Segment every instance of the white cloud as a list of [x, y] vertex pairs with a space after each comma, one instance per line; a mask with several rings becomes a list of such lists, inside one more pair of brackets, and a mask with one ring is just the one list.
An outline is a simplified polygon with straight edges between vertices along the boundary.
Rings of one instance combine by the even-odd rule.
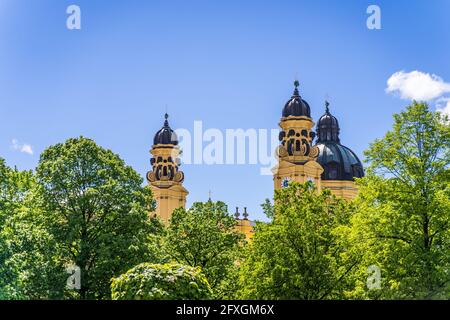
[[33, 149], [31, 145], [26, 143], [22, 144], [16, 139], [13, 139], [12, 142], [11, 148], [14, 150], [31, 155], [33, 155]]
[[386, 92], [391, 93], [398, 93], [402, 99], [425, 101], [436, 99], [446, 93], [450, 93], [450, 83], [443, 82], [443, 79], [436, 75], [422, 72], [416, 70], [408, 73], [403, 71], [396, 72], [388, 79], [387, 84]]

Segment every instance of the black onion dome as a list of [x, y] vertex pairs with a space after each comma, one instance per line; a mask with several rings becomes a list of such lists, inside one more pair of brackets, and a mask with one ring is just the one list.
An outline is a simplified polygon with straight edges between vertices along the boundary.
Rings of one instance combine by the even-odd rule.
[[336, 117], [331, 114], [329, 110], [329, 104], [327, 100], [325, 103], [326, 109], [325, 114], [321, 116], [317, 124], [317, 130], [318, 142], [334, 141], [340, 143], [339, 134], [340, 130], [339, 123]]
[[360, 178], [364, 176], [364, 171], [362, 163], [354, 152], [347, 147], [340, 144], [339, 131], [340, 131], [338, 121], [329, 111], [328, 102], [326, 102], [326, 113], [319, 119], [317, 126], [318, 141], [316, 145], [318, 147], [319, 151], [317, 162], [323, 167], [322, 180], [343, 180], [352, 181], [356, 178]]
[[168, 121], [168, 115], [166, 112], [165, 117], [164, 126], [155, 134], [154, 139], [154, 145], [161, 144], [170, 144], [177, 145], [178, 143], [178, 139], [176, 134], [170, 127]]
[[303, 100], [299, 94], [298, 85], [299, 87], [299, 83], [297, 80], [293, 83], [295, 87], [294, 92], [291, 98], [285, 105], [282, 112], [282, 117], [295, 116], [303, 116], [310, 117], [310, 107], [308, 103], [304, 100]]

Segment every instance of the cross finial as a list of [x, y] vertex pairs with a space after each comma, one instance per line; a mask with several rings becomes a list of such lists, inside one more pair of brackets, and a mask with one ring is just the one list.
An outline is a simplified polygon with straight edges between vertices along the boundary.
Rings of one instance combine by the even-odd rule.
[[329, 113], [329, 108], [330, 102], [329, 104], [328, 100], [325, 100], [325, 112], [328, 113]]
[[299, 96], [299, 92], [298, 88], [299, 86], [299, 82], [297, 79], [294, 81], [294, 85], [295, 87], [293, 95], [295, 96]]
[[167, 110], [164, 116], [165, 120], [164, 122], [164, 126], [167, 127], [169, 126], [168, 120], [169, 114], [168, 116]]
[[330, 106], [329, 100], [330, 98], [328, 92], [325, 96], [325, 112], [328, 113], [329, 113], [329, 104]]

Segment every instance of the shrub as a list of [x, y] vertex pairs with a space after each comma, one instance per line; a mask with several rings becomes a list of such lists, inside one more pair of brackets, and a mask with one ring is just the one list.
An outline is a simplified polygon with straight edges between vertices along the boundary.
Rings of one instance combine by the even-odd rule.
[[195, 300], [208, 299], [212, 297], [211, 289], [206, 278], [202, 273], [200, 268], [195, 268], [175, 263], [159, 264], [142, 263], [116, 278], [112, 279], [112, 299], [117, 300], [174, 300], [191, 299]]

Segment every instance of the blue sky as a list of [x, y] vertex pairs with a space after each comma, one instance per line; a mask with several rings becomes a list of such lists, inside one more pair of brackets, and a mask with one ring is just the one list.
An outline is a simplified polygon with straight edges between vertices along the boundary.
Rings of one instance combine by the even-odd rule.
[[[81, 135], [92, 138], [101, 146], [112, 149], [143, 176], [150, 169], [149, 152], [154, 134], [162, 125], [165, 108], [168, 104], [171, 127], [192, 129], [194, 120], [202, 120], [204, 128], [255, 128], [276, 129], [282, 108], [292, 93], [292, 81], [298, 75], [302, 97], [311, 104], [313, 118], [317, 120], [324, 110], [323, 101], [326, 95], [330, 97], [332, 113], [341, 121], [341, 142], [353, 149], [360, 157], [371, 141], [382, 136], [392, 123], [392, 115], [409, 103], [407, 94], [400, 92], [386, 93], [387, 81], [394, 73], [403, 70], [407, 72], [418, 71], [439, 76], [441, 95], [431, 95], [430, 102], [433, 106], [449, 92], [447, 84], [450, 80], [450, 1], [229, 1], [164, 1], [0, 0], [0, 154], [9, 165], [24, 169], [35, 168], [40, 154], [47, 146]], [[184, 165], [185, 185], [190, 192], [188, 203], [207, 200], [210, 189], [214, 200], [223, 200], [234, 210], [235, 206], [248, 207], [252, 218], [261, 219], [263, 215], [259, 205], [273, 194], [272, 177], [260, 175], [260, 165]], [[66, 8], [73, 3], [80, 6], [82, 14], [82, 30], [67, 30], [66, 25]], [[366, 26], [366, 9], [371, 3], [381, 7], [382, 30], [369, 30]], [[25, 145], [32, 147], [33, 154], [28, 153]]]

